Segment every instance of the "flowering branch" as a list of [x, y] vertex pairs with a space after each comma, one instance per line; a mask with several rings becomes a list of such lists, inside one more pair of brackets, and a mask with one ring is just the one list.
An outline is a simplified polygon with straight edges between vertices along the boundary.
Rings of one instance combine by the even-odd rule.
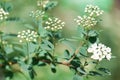
[[[47, 14], [47, 10], [50, 10], [57, 4], [56, 1], [44, 0], [46, 1], [41, 0], [37, 2], [37, 4], [40, 9], [30, 12], [29, 16], [30, 16], [35, 26], [28, 24], [26, 26], [28, 29], [18, 32], [17, 36], [16, 36], [10, 35], [9, 34], [10, 38], [15, 38], [17, 37], [17, 41], [14, 42], [14, 41], [6, 43], [2, 43], [8, 40], [2, 37], [6, 36], [5, 33], [0, 31], [0, 38], [1, 36], [0, 43], [0, 68], [2, 68], [7, 76], [5, 77], [10, 77], [10, 78], [14, 77], [13, 74], [15, 74], [14, 72], [21, 72], [25, 74], [25, 75], [29, 75], [31, 79], [32, 80], [35, 78], [36, 74], [35, 69], [34, 71], [34, 66], [44, 66], [47, 64], [51, 67], [51, 71], [55, 74], [57, 65], [64, 65], [73, 70], [74, 70], [75, 74], [73, 80], [76, 80], [76, 77], [82, 79], [84, 78], [82, 77], [93, 76], [97, 76], [95, 75], [103, 76], [102, 72], [106, 74], [110, 74], [109, 70], [105, 68], [101, 67], [97, 67], [94, 69], [88, 69], [91, 64], [100, 64], [94, 62], [99, 62], [103, 60], [104, 59], [110, 60], [112, 57], [111, 48], [106, 46], [99, 41], [98, 31], [94, 28], [98, 25], [99, 21], [99, 17], [103, 14], [103, 10], [101, 10], [98, 6], [88, 5], [86, 7], [84, 11], [86, 13], [82, 16], [79, 16], [75, 19], [73, 20], [77, 23], [78, 27], [78, 35], [74, 37], [76, 38], [74, 40], [80, 42], [78, 46], [75, 50], [74, 53], [71, 51], [66, 49], [64, 52], [65, 56], [59, 59], [64, 59], [64, 61], [58, 59], [58, 57], [55, 51], [56, 49], [56, 44], [60, 41], [58, 40], [63, 39], [62, 34], [61, 34], [63, 29], [65, 25], [65, 22], [56, 17], [51, 17]], [[6, 20], [8, 15], [9, 15], [9, 12], [5, 11], [4, 8], [0, 8], [0, 19], [1, 21]], [[66, 43], [70, 46], [74, 44], [70, 43], [70, 44]], [[87, 59], [93, 62], [92, 63], [86, 60]], [[68, 38], [67, 42], [71, 42]], [[72, 50], [76, 47], [70, 49], [72, 49]], [[11, 74], [12, 74], [12, 75], [8, 75]]]

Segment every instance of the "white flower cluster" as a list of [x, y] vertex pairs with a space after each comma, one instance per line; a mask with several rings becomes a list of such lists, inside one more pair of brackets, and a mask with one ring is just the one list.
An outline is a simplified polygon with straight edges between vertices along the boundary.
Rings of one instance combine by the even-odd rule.
[[39, 6], [45, 8], [47, 3], [50, 1], [48, 0], [41, 1], [39, 0], [37, 2], [37, 6]]
[[88, 14], [83, 16], [84, 17], [78, 16], [77, 20], [76, 18], [75, 21], [78, 25], [80, 25], [84, 27], [92, 27], [96, 25], [98, 21], [97, 21], [96, 17], [101, 16], [99, 15], [103, 14], [103, 10], [99, 10], [101, 9], [97, 6], [89, 5], [87, 5], [85, 9], [85, 13], [89, 13]]
[[63, 22], [57, 18], [48, 18], [48, 21], [45, 22], [46, 27], [45, 28], [46, 30], [55, 31], [61, 30], [64, 26], [65, 24], [65, 22]]
[[19, 42], [24, 42], [25, 41], [29, 42], [33, 41], [36, 42], [37, 40], [38, 35], [37, 32], [29, 30], [24, 30], [20, 32], [18, 32], [18, 36], [16, 37], [20, 38]]
[[35, 10], [37, 11], [31, 11], [30, 16], [34, 18], [36, 18], [43, 17], [45, 12], [40, 10]]
[[76, 21], [78, 25], [82, 25], [84, 27], [91, 27], [96, 25], [97, 24], [97, 20], [96, 22], [95, 18], [88, 16], [84, 15], [83, 18], [80, 16], [77, 17], [79, 18], [74, 20]]
[[7, 19], [7, 16], [10, 14], [7, 12], [3, 10], [5, 9], [2, 8], [0, 8], [0, 20]]
[[99, 10], [101, 9], [97, 6], [89, 5], [87, 5], [85, 9], [85, 12], [89, 14], [91, 16], [101, 16], [99, 15], [103, 14], [103, 10]]
[[87, 50], [89, 53], [93, 53], [94, 54], [90, 57], [93, 59], [101, 61], [102, 59], [106, 58], [108, 60], [112, 59], [111, 58], [111, 53], [112, 55], [111, 50], [111, 48], [107, 47], [103, 44], [99, 43], [100, 44], [95, 43], [91, 45]]

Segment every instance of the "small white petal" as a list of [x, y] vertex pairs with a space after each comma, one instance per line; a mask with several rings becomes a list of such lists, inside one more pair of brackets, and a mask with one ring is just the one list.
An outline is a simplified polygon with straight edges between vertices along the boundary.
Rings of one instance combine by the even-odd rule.
[[111, 52], [111, 48], [107, 47], [106, 50], [109, 54]]
[[95, 55], [95, 54], [91, 56], [92, 59], [99, 60], [99, 55]]
[[106, 57], [107, 60], [110, 60], [111, 58], [111, 54], [107, 54]]
[[92, 54], [93, 50], [92, 48], [88, 48], [87, 50], [90, 54], [91, 52]]

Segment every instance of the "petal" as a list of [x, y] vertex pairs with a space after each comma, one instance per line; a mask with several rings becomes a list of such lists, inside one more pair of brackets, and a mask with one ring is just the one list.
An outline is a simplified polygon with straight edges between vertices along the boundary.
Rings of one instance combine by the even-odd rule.
[[91, 52], [92, 54], [93, 50], [92, 48], [88, 48], [87, 50], [90, 54]]
[[107, 60], [110, 60], [111, 58], [111, 54], [107, 54], [106, 57]]
[[107, 47], [106, 50], [109, 54], [111, 52], [111, 48]]
[[92, 55], [91, 58], [97, 60], [99, 60], [99, 55]]

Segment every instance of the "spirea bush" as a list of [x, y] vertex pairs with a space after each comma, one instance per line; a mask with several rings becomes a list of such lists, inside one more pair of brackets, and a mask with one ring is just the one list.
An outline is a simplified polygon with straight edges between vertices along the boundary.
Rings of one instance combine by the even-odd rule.
[[[56, 17], [53, 16], [55, 15], [49, 16], [51, 15], [47, 12], [56, 6], [57, 2], [56, 1], [44, 0], [38, 0], [36, 5], [40, 8], [37, 9], [32, 11], [31, 10], [29, 14], [25, 14], [25, 15], [29, 15], [30, 19], [34, 22], [30, 23], [24, 23], [26, 28], [27, 29], [18, 32], [18, 34], [14, 34], [12, 33], [8, 34], [0, 30], [0, 69], [2, 69], [6, 80], [12, 80], [12, 79], [16, 73], [17, 72], [21, 73], [26, 76], [29, 75], [29, 79], [32, 80], [38, 75], [40, 75], [35, 72], [34, 66], [37, 66], [42, 67], [47, 65], [50, 66], [50, 70], [54, 73], [58, 72], [57, 71], [56, 67], [59, 65], [63, 65], [68, 67], [74, 73], [73, 78], [73, 80], [89, 80], [89, 76], [94, 76], [94, 77], [98, 76], [111, 75], [110, 71], [106, 68], [103, 66], [99, 66], [100, 62], [104, 60], [110, 61], [112, 57], [111, 48], [101, 42], [99, 38], [100, 30], [96, 29], [96, 28], [101, 20], [101, 15], [105, 12], [96, 5], [94, 5], [88, 4], [83, 12], [84, 12], [84, 15], [76, 17], [77, 18], [70, 22], [74, 22], [77, 24], [77, 30], [78, 34], [75, 36], [71, 38], [67, 38], [63, 37], [62, 32], [65, 26], [65, 22]], [[15, 20], [20, 21], [16, 18], [12, 18], [8, 16], [11, 15], [10, 11], [15, 9], [12, 9], [12, 4], [10, 5], [9, 3], [5, 2], [1, 2], [0, 5], [0, 21], [1, 25], [4, 22], [11, 21]], [[66, 49], [65, 50], [61, 57], [60, 56], [56, 56], [57, 53], [55, 52], [57, 43], [61, 43], [64, 44], [62, 45], [67, 44], [72, 50]], [[72, 45], [71, 40], [78, 42], [77, 47], [70, 47]], [[16, 42], [10, 41], [8, 40], [12, 38], [16, 38]], [[92, 69], [88, 67], [91, 65], [94, 65]], [[32, 26], [31, 24], [35, 24], [37, 26]]]

